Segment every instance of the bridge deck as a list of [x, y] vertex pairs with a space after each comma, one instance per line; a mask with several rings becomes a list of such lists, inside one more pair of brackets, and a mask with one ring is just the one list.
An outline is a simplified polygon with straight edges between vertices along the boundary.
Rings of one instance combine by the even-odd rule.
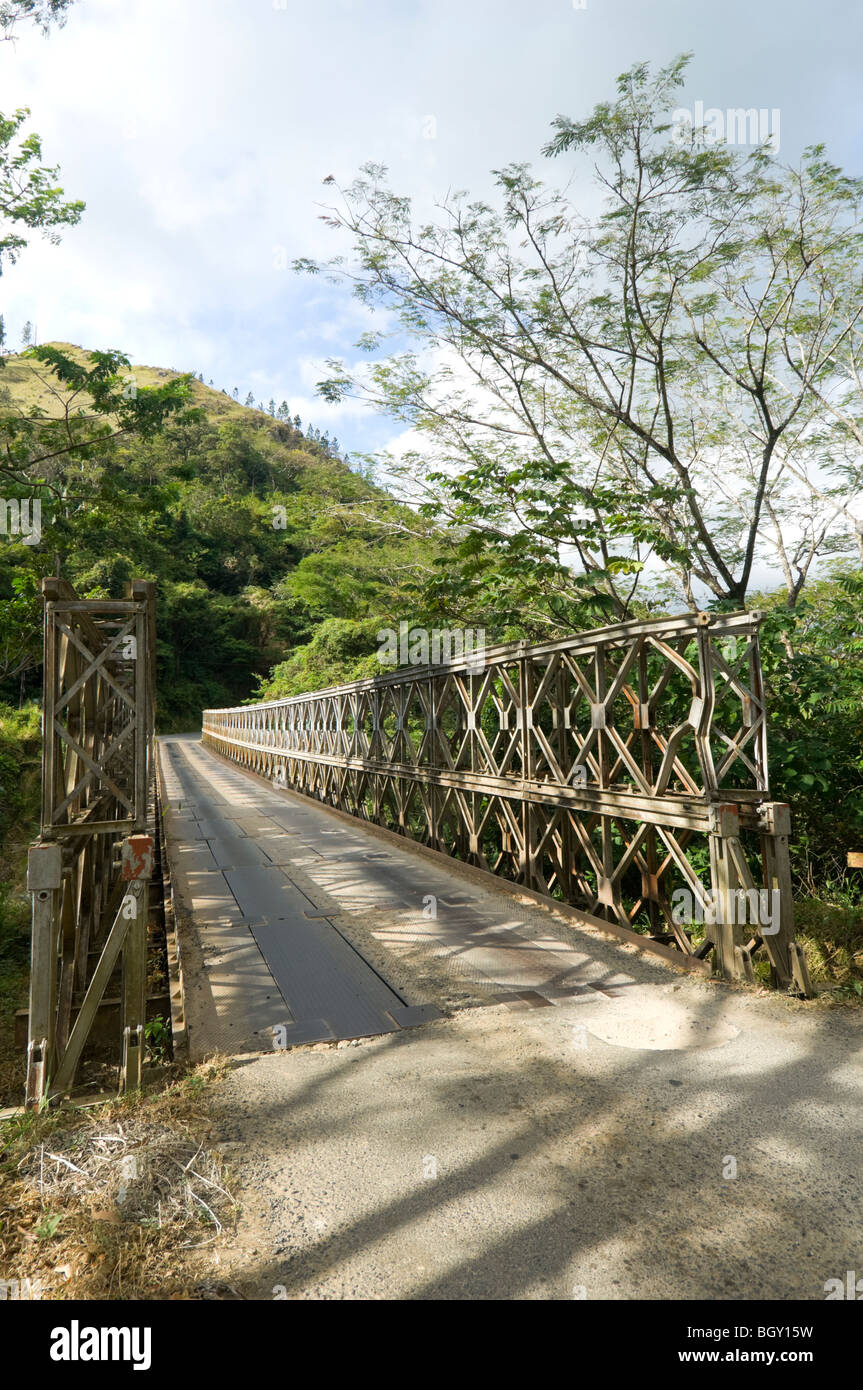
[[381, 1035], [437, 1017], [441, 1006], [499, 1004], [518, 1009], [615, 996], [633, 980], [620, 966], [627, 959], [620, 947], [577, 935], [552, 924], [545, 909], [521, 906], [491, 882], [485, 887], [464, 879], [458, 865], [420, 855], [361, 822], [350, 822], [306, 798], [273, 788], [208, 752], [192, 735], [159, 740], [169, 862], [181, 910], [187, 1026], [193, 1059], [218, 1049], [234, 1053], [272, 1048], [274, 1027], [284, 1045]]

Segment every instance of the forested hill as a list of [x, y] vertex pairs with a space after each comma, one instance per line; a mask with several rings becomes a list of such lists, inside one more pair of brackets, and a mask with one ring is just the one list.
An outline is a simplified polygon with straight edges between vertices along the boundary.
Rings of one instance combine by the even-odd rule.
[[[189, 408], [169, 418], [162, 431], [147, 440], [127, 435], [49, 462], [44, 475], [41, 542], [28, 547], [9, 536], [0, 548], [0, 604], [5, 610], [0, 649], [0, 698], [13, 702], [40, 691], [38, 578], [61, 571], [83, 595], [116, 597], [129, 577], [158, 581], [159, 706], [162, 729], [198, 727], [201, 707], [242, 701], [259, 689], [282, 694], [377, 670], [375, 632], [404, 616], [433, 549], [427, 524], [290, 422], [242, 405], [219, 390], [191, 380]], [[0, 377], [3, 412], [34, 418], [82, 406], [40, 362], [22, 356], [7, 358]], [[129, 389], [138, 391], [178, 378], [177, 372], [134, 366]], [[27, 628], [33, 632], [32, 645], [21, 654]], [[81, 350], [57, 343], [66, 354], [86, 356]], [[268, 675], [278, 665], [275, 683]]]

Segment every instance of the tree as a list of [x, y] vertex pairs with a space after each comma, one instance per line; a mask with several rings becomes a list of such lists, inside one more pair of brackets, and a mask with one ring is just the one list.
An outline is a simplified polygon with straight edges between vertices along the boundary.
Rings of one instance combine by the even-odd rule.
[[6, 264], [14, 264], [27, 241], [20, 228], [40, 230], [53, 244], [60, 240], [56, 227], [75, 225], [79, 220], [85, 204], [80, 201], [64, 201], [62, 189], [57, 186], [58, 168], [41, 166], [42, 150], [40, 138], [34, 133], [21, 137], [21, 129], [30, 113], [28, 108], [20, 108], [8, 117], [0, 115], [0, 216], [4, 225], [0, 233], [0, 275]]
[[138, 387], [132, 395], [128, 390], [129, 358], [117, 351], [93, 351], [74, 356], [50, 345], [31, 348], [23, 355], [46, 370], [34, 369], [36, 377], [55, 400], [58, 408], [54, 416], [41, 411], [29, 414], [5, 404], [0, 406], [0, 442], [2, 449], [0, 476], [19, 486], [43, 486], [56, 496], [62, 495], [60, 482], [66, 464], [92, 458], [109, 442], [133, 433], [144, 439], [158, 433], [167, 418], [185, 405], [189, 397], [189, 377], [178, 377], [158, 387]]
[[239, 392], [238, 387], [234, 386], [232, 394], [232, 398], [236, 401], [240, 400], [239, 399]]
[[[22, 333], [25, 355], [47, 369], [40, 379], [58, 409], [51, 415], [41, 407], [21, 408], [5, 390], [0, 403], [0, 475], [6, 495], [29, 497], [34, 504], [48, 494], [58, 511], [68, 510], [70, 486], [77, 488], [83, 464], [114, 441], [134, 433], [145, 439], [159, 430], [168, 416], [184, 407], [188, 392], [188, 378], [181, 378], [161, 387], [127, 391], [129, 359], [117, 351], [83, 354], [85, 361], [52, 347], [30, 347], [34, 330], [28, 321]], [[21, 229], [39, 229], [55, 244], [59, 239], [57, 227], [77, 224], [85, 205], [79, 200], [65, 202], [56, 167], [43, 167], [41, 142], [37, 134], [20, 134], [30, 110], [25, 107], [0, 118], [0, 274], [4, 261], [12, 265], [28, 242]], [[24, 549], [25, 564], [19, 564], [10, 581], [11, 595], [5, 599], [0, 647], [0, 677], [24, 672], [39, 660], [32, 640], [38, 626], [31, 621], [36, 589], [34, 555]], [[0, 37], [9, 39], [18, 20], [33, 19], [46, 33], [52, 21], [63, 24], [70, 0], [0, 0]], [[55, 556], [56, 572], [60, 573], [60, 558]]]
[[73, 0], [0, 0], [0, 39], [13, 39], [15, 25], [25, 20], [32, 20], [47, 34], [52, 22], [62, 27], [66, 19], [66, 12]]
[[[617, 97], [578, 123], [559, 116], [545, 154], [589, 159], [606, 200], [598, 217], [574, 206], [570, 194], [545, 188], [522, 163], [495, 171], [499, 207], [452, 195], [433, 224], [414, 227], [409, 201], [389, 191], [382, 167], [368, 164], [326, 221], [353, 237], [354, 259], [330, 261], [330, 273], [350, 280], [363, 303], [392, 310], [415, 346], [360, 373], [335, 362], [319, 393], [331, 401], [353, 392], [417, 430], [428, 446], [406, 457], [401, 474], [412, 496], [457, 527], [465, 572], [478, 579], [486, 562], [503, 575], [534, 574], [568, 622], [570, 600], [582, 595], [620, 615], [627, 613], [645, 571], [669, 573], [675, 592], [693, 607], [707, 600], [744, 604], [757, 558], [780, 560], [793, 603], [817, 555], [843, 546], [841, 508], [835, 495], [817, 496], [803, 480], [825, 455], [816, 389], [843, 339], [843, 326], [823, 297], [813, 269], [825, 244], [843, 284], [838, 296], [851, 314], [857, 283], [860, 186], [824, 169], [821, 151], [808, 151], [799, 171], [785, 169], [766, 145], [748, 154], [706, 142], [705, 131], [691, 130], [682, 141], [668, 119], [687, 64], [683, 56], [653, 75], [642, 63], [618, 79]], [[808, 347], [789, 365], [789, 344], [803, 332]], [[301, 259], [297, 269], [318, 272], [317, 264]]]
[[789, 458], [787, 467], [815, 504], [836, 506], [854, 542], [859, 560], [863, 566], [863, 451], [863, 299], [860, 292], [861, 235], [859, 230], [863, 181], [849, 178], [827, 159], [822, 146], [812, 148], [800, 171], [795, 171], [791, 199], [781, 187], [771, 188], [765, 202], [765, 220], [773, 240], [795, 248], [812, 304], [779, 323], [784, 355], [795, 384], [807, 385], [813, 401], [814, 422], [807, 456]]
[[276, 413], [276, 404], [274, 399], [270, 398], [267, 408], [269, 414], [274, 417]]
[[[0, 402], [0, 484], [6, 497], [27, 497], [47, 506], [42, 525], [51, 536], [54, 572], [60, 576], [69, 553], [80, 548], [76, 522], [83, 515], [97, 521], [101, 510], [115, 507], [115, 485], [110, 468], [103, 462], [117, 442], [134, 436], [143, 440], [156, 436], [168, 418], [186, 409], [190, 377], [178, 378], [157, 387], [139, 388], [131, 397], [127, 389], [130, 360], [119, 352], [93, 352], [72, 356], [56, 348], [47, 346], [27, 349], [23, 356], [34, 364], [34, 375], [54, 405], [54, 413], [15, 405], [13, 396]], [[8, 558], [12, 561], [11, 596], [3, 596], [0, 630], [0, 682], [35, 668], [41, 660], [40, 624], [34, 620], [37, 608], [36, 574], [46, 572], [38, 552], [18, 543]]]
[[244, 405], [249, 408], [254, 407], [254, 396], [252, 392], [249, 392], [245, 400]]
[[31, 322], [27, 321], [23, 328], [21, 338], [22, 345], [26, 347], [30, 346], [32, 342], [33, 332], [33, 328]]
[[278, 407], [277, 418], [281, 421], [286, 422], [290, 422], [290, 414], [287, 402], [283, 400]]

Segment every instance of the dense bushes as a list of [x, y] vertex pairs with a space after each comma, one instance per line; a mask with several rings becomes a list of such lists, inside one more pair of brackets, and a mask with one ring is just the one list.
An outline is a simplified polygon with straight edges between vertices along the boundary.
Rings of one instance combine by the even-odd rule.
[[792, 855], [798, 887], [810, 893], [842, 893], [863, 898], [863, 875], [846, 872], [846, 850], [863, 847], [863, 575], [849, 571], [833, 579], [811, 583], [793, 610], [770, 598], [761, 641], [769, 717], [769, 756], [773, 797], [789, 801], [792, 808]]
[[38, 831], [39, 781], [41, 764], [40, 711], [34, 704], [18, 710], [0, 704], [0, 962], [20, 956], [29, 916], [29, 901], [24, 894], [16, 891], [15, 885], [21, 881], [21, 872], [28, 844]]
[[15, 1010], [27, 1002], [29, 951], [30, 900], [25, 890], [27, 848], [38, 832], [40, 785], [40, 712], [33, 704], [18, 711], [0, 703], [0, 1104], [18, 1102], [21, 1094], [21, 1057], [13, 1051]]

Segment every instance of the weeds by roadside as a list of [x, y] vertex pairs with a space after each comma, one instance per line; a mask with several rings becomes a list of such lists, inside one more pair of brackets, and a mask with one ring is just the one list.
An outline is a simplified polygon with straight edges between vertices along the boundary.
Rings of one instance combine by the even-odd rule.
[[805, 950], [812, 980], [823, 993], [828, 993], [841, 1002], [863, 1002], [863, 906], [848, 894], [834, 893], [829, 900], [818, 898], [804, 898], [795, 904], [796, 933]]
[[234, 1222], [238, 1208], [231, 1191], [231, 1179], [212, 1134], [207, 1097], [230, 1067], [227, 1061], [217, 1058], [158, 1091], [125, 1097], [85, 1110], [68, 1106], [20, 1114], [0, 1124], [0, 1281], [34, 1288], [45, 1299], [180, 1299], [204, 1297], [213, 1249]]

